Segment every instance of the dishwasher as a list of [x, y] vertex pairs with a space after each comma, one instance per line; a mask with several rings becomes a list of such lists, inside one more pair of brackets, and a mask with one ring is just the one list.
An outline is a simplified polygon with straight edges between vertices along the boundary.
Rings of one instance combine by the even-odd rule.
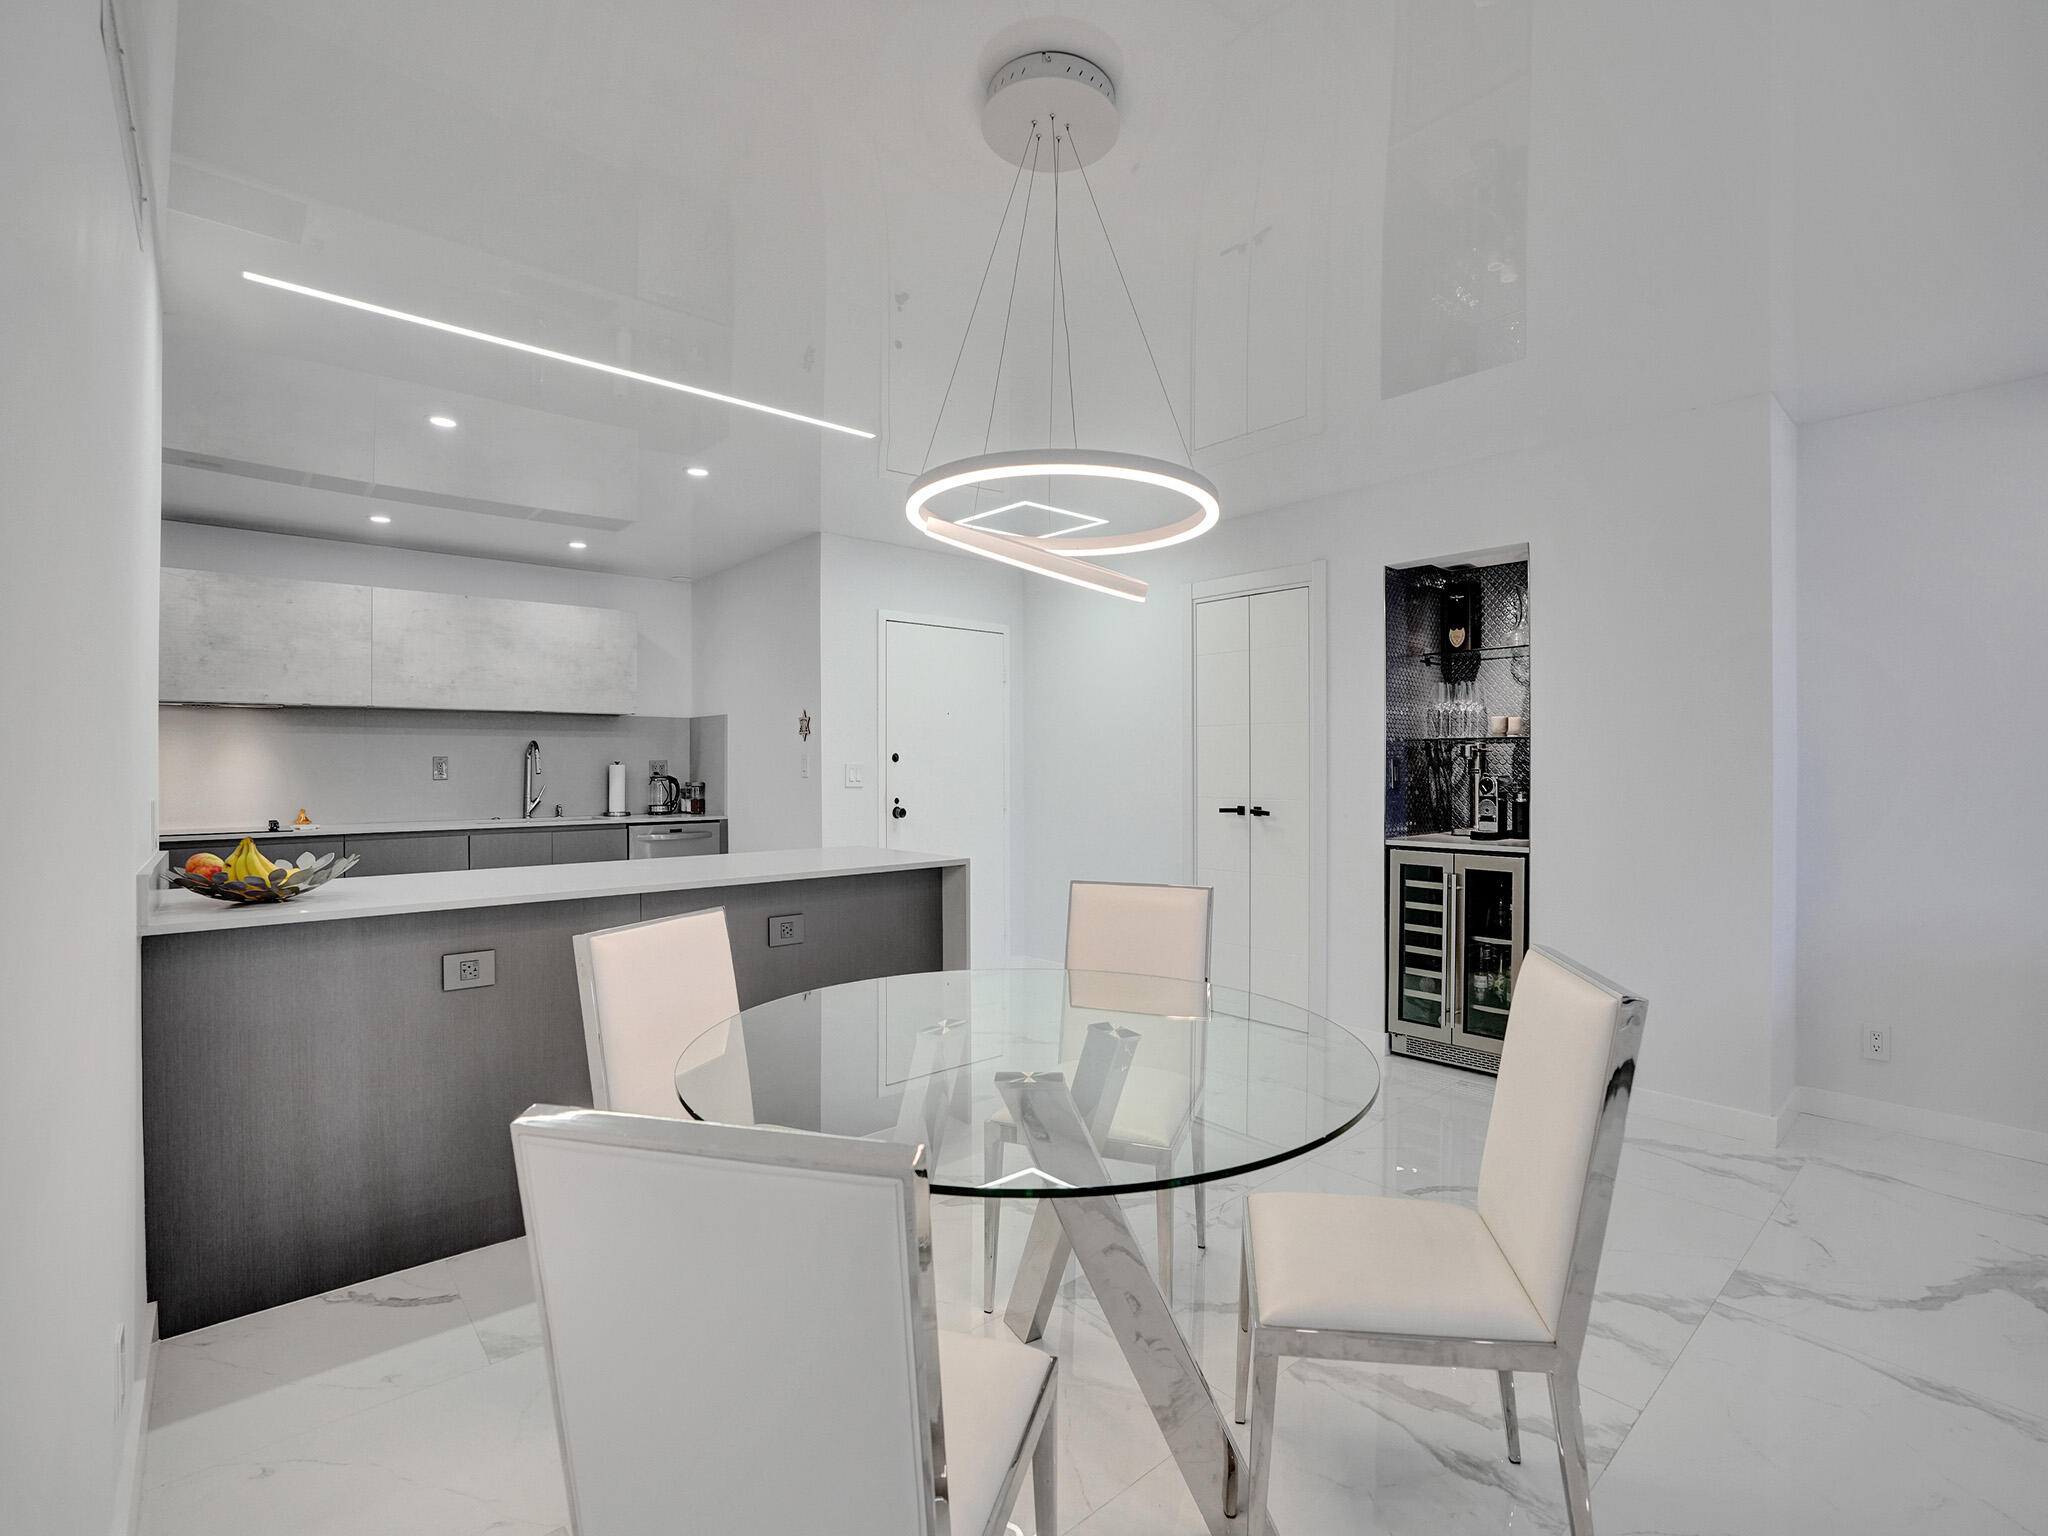
[[701, 823], [655, 823], [637, 826], [632, 829], [630, 857], [636, 859], [713, 854], [723, 851], [723, 823], [714, 821]]

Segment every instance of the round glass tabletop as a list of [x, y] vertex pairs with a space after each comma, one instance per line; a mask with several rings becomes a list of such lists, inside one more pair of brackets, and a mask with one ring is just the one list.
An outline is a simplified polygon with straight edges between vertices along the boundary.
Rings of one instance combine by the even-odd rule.
[[935, 972], [871, 979], [792, 995], [743, 1011], [692, 1040], [675, 1066], [676, 1089], [683, 1108], [700, 1120], [766, 1125], [923, 1144], [933, 1193], [1022, 1198], [1145, 1191], [1227, 1177], [1303, 1154], [1356, 1124], [1377, 1096], [1380, 1077], [1376, 1056], [1358, 1037], [1327, 1019], [1276, 1000], [1199, 983], [1114, 973], [1021, 969]]

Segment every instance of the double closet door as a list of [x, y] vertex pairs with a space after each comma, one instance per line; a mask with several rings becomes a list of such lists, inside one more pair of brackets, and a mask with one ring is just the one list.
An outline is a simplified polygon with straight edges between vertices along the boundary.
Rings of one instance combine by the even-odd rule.
[[1200, 600], [1195, 604], [1196, 843], [1198, 883], [1214, 888], [1212, 978], [1217, 984], [1273, 998], [1303, 1009], [1311, 1004], [1311, 768], [1310, 605], [1308, 587], [1293, 588]]

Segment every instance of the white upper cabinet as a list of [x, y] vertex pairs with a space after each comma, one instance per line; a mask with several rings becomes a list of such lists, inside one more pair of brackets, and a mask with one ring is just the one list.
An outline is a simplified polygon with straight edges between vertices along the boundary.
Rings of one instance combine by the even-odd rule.
[[637, 625], [632, 614], [609, 609], [317, 582], [275, 580], [213, 572], [167, 569], [162, 574], [160, 697], [162, 701], [597, 714], [632, 714], [637, 704]]
[[366, 706], [372, 703], [372, 587], [319, 582], [279, 580], [217, 572], [165, 568], [161, 574], [160, 625], [160, 700], [178, 702]]
[[374, 590], [373, 702], [379, 707], [620, 714], [633, 712], [636, 701], [637, 627], [631, 614], [607, 609], [379, 588]]

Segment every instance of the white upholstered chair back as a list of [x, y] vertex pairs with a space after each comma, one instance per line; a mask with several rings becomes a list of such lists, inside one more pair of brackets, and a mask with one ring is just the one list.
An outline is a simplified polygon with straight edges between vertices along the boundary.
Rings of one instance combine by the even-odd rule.
[[1121, 973], [1207, 982], [1210, 962], [1211, 894], [1210, 888], [1076, 881], [1070, 887], [1065, 965], [1069, 971]]
[[[674, 1073], [679, 1055], [698, 1036], [739, 1011], [724, 909], [715, 908], [578, 935], [574, 939], [594, 1107], [623, 1113], [677, 1117], [686, 1115], [677, 1098]], [[751, 1100], [744, 1056], [735, 1050], [723, 1061], [724, 1071], [707, 1070], [701, 1087], [702, 1103], [693, 1097], [691, 1108], [705, 1119], [751, 1120]]]
[[930, 1271], [920, 1268], [915, 1148], [891, 1143], [535, 1106], [511, 1128], [576, 1536], [671, 1536], [678, 1532], [745, 1532], [753, 1536], [901, 1536], [934, 1531], [934, 1440], [940, 1438], [936, 1332], [925, 1303]]
[[1574, 1258], [1597, 1263], [1607, 1210], [1604, 1198], [1595, 1203], [1594, 1214], [1603, 1231], [1590, 1234], [1590, 1246], [1581, 1243], [1580, 1223], [1596, 1136], [1609, 1088], [1617, 1035], [1624, 1017], [1624, 1001], [1534, 949], [1526, 951], [1516, 982], [1477, 1189], [1479, 1212], [1547, 1327], [1558, 1332]]

